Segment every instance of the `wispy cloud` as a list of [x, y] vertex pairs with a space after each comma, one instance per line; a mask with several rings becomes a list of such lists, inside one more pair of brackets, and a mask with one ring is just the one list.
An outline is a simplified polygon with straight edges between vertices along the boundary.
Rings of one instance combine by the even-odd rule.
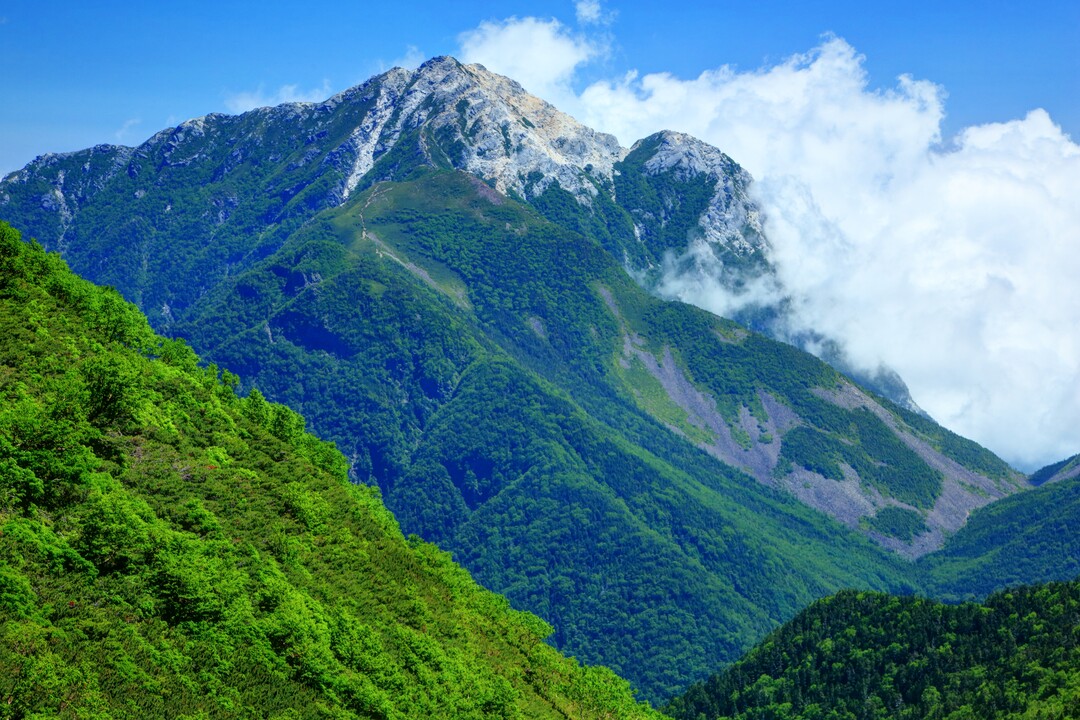
[[128, 142], [131, 138], [132, 131], [139, 126], [142, 122], [141, 118], [130, 118], [125, 121], [120, 128], [114, 132], [114, 137], [117, 143], [123, 144]]
[[391, 61], [387, 64], [385, 69], [389, 69], [394, 67], [398, 67], [409, 70], [413, 70], [420, 66], [427, 58], [425, 54], [415, 45], [408, 45], [405, 52], [399, 57]]
[[332, 92], [329, 81], [324, 79], [319, 87], [307, 89], [303, 89], [294, 84], [280, 86], [276, 91], [266, 92], [264, 86], [260, 85], [258, 89], [251, 91], [243, 91], [225, 96], [225, 106], [231, 113], [240, 113], [260, 107], [272, 106], [292, 102], [317, 102], [325, 99], [330, 96]]
[[605, 23], [611, 21], [612, 13], [605, 13], [602, 8], [601, 3], [597, 0], [578, 0], [575, 3], [575, 9], [577, 21], [581, 24], [585, 25], [590, 24]]
[[[1015, 463], [1029, 467], [1080, 451], [1080, 327], [1075, 318], [1080, 300], [1080, 206], [1074, 195], [1080, 184], [1080, 148], [1041, 109], [1007, 122], [970, 127], [945, 144], [940, 131], [947, 97], [944, 87], [903, 76], [889, 89], [870, 88], [862, 56], [843, 39], [828, 37], [811, 51], [747, 73], [719, 66], [688, 80], [665, 73], [625, 76], [594, 83], [577, 94], [571, 88], [577, 73], [598, 55], [596, 34], [574, 35], [555, 20], [515, 19], [485, 24], [461, 37], [463, 53], [521, 81], [529, 89], [628, 144], [662, 128], [687, 131], [723, 149], [757, 177], [753, 191], [767, 214], [766, 226], [784, 291], [795, 299], [794, 330], [810, 327], [841, 341], [854, 361], [872, 370], [884, 361], [905, 377], [916, 401], [945, 425], [984, 444]], [[681, 278], [684, 300], [721, 311], [732, 302], [710, 278]]]

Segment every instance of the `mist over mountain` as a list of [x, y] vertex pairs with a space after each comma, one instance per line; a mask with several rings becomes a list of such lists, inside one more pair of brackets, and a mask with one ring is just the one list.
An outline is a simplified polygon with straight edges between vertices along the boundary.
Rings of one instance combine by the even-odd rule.
[[[557, 102], [589, 125], [616, 134], [625, 144], [662, 127], [688, 132], [723, 149], [756, 177], [750, 194], [759, 206], [780, 281], [774, 302], [790, 298], [791, 335], [810, 331], [839, 343], [851, 367], [872, 375], [883, 365], [896, 371], [912, 390], [915, 402], [952, 430], [978, 441], [1028, 472], [1079, 450], [1074, 429], [1080, 421], [1080, 340], [1072, 310], [1079, 303], [1076, 286], [1080, 214], [1071, 192], [1080, 181], [1080, 146], [1041, 108], [1011, 120], [967, 127], [953, 138], [944, 133], [948, 110], [945, 87], [904, 75], [889, 87], [875, 89], [863, 56], [843, 38], [827, 37], [818, 47], [750, 71], [722, 66], [685, 79], [656, 71], [594, 82], [578, 92], [569, 89], [585, 77], [585, 62], [561, 75]], [[732, 301], [726, 287], [712, 284], [708, 272], [673, 275], [683, 300], [720, 312]], [[494, 35], [470, 56], [496, 70], [507, 61]]]

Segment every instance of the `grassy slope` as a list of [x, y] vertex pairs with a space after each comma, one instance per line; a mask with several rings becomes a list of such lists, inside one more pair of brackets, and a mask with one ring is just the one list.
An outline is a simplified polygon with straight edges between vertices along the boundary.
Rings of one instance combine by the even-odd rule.
[[468, 574], [432, 545], [404, 538], [374, 489], [348, 484], [344, 459], [330, 446], [305, 433], [300, 416], [255, 394], [240, 400], [230, 389], [236, 378], [199, 367], [186, 345], [154, 336], [140, 313], [115, 294], [74, 277], [59, 258], [20, 241], [16, 232], [0, 224], [0, 699], [0, 717], [384, 717], [650, 717], [654, 713], [634, 703], [625, 683], [604, 669], [583, 668], [541, 642], [551, 628], [534, 616], [511, 611], [504, 599], [478, 587]]
[[[706, 384], [752, 397], [761, 383], [780, 392], [791, 368], [768, 357], [784, 347], [756, 337], [741, 346], [717, 339], [713, 331], [738, 336], [734, 325], [688, 306], [661, 303], [640, 290], [605, 251], [519, 204], [476, 191], [476, 181], [458, 173], [433, 173], [409, 183], [382, 183], [296, 235], [282, 250], [211, 297], [185, 332], [216, 361], [253, 379], [270, 394], [303, 410], [315, 427], [345, 450], [362, 479], [378, 482], [404, 527], [449, 548], [482, 582], [554, 623], [558, 646], [588, 661], [606, 663], [627, 676], [651, 698], [665, 698], [737, 653], [811, 600], [841, 587], [907, 588], [908, 568], [859, 535], [719, 462], [664, 428], [640, 408], [617, 366], [626, 322], [657, 352], [674, 343], [713, 361]], [[835, 373], [813, 360], [809, 369], [835, 381]], [[618, 306], [621, 320], [602, 299], [605, 291]], [[806, 405], [822, 402], [803, 390]]]

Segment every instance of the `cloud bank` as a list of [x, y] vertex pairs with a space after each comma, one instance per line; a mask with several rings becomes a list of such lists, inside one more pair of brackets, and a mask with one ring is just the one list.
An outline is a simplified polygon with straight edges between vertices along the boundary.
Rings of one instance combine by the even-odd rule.
[[[793, 331], [811, 328], [843, 343], [852, 361], [871, 370], [884, 363], [901, 373], [917, 402], [942, 424], [982, 443], [1021, 468], [1032, 468], [1080, 451], [1080, 203], [1080, 149], [1041, 109], [1007, 122], [970, 127], [943, 143], [940, 127], [946, 111], [946, 91], [932, 82], [901, 76], [891, 89], [871, 89], [861, 56], [845, 40], [829, 37], [809, 52], [749, 73], [719, 66], [689, 80], [662, 73], [609, 79], [572, 91], [575, 73], [600, 53], [590, 39], [552, 21], [512, 18], [462, 35], [463, 51], [483, 47], [486, 66], [512, 77], [593, 127], [615, 134], [626, 145], [664, 127], [691, 133], [721, 148], [756, 176], [753, 192], [766, 213], [766, 228], [783, 291], [794, 300]], [[728, 308], [733, 300], [707, 278], [667, 278], [686, 300], [713, 310]]]

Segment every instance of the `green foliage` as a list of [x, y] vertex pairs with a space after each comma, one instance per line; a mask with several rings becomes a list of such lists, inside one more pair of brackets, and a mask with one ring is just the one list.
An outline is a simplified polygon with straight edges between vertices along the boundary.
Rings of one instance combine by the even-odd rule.
[[1022, 588], [992, 596], [983, 604], [947, 605], [924, 599], [847, 591], [815, 603], [732, 666], [691, 689], [665, 709], [677, 719], [720, 718], [848, 718], [872, 720], [878, 718], [954, 718], [1075, 717], [1080, 710], [1080, 643], [1075, 629], [1080, 625], [1080, 582]]
[[928, 440], [932, 446], [967, 469], [990, 478], [1004, 480], [1013, 478], [1018, 474], [998, 457], [973, 441], [955, 434], [928, 418], [905, 409], [882, 398], [877, 400], [891, 409], [894, 414]]
[[[258, 385], [267, 396], [304, 414], [313, 429], [343, 449], [354, 480], [379, 486], [406, 531], [445, 544], [483, 583], [554, 623], [553, 644], [588, 662], [610, 665], [651, 699], [661, 700], [730, 659], [817, 596], [848, 586], [900, 590], [913, 586], [911, 570], [852, 531], [761, 485], [691, 444], [711, 439], [689, 423], [664, 387], [618, 365], [629, 337], [640, 338], [642, 352], [672, 359], [693, 385], [716, 400], [719, 411], [733, 426], [745, 410], [764, 423], [764, 397], [788, 405], [805, 425], [775, 438], [788, 464], [810, 461], [793, 450], [801, 432], [815, 433], [835, 469], [846, 462], [874, 489], [920, 508], [930, 506], [939, 493], [940, 478], [869, 413], [844, 409], [827, 397], [843, 380], [823, 362], [694, 308], [651, 298], [630, 279], [612, 253], [636, 244], [629, 215], [602, 192], [590, 211], [553, 183], [526, 205], [504, 197], [469, 175], [426, 167], [422, 147], [453, 155], [446, 138], [409, 136], [381, 158], [375, 175], [403, 180], [373, 184], [341, 207], [320, 211], [302, 203], [252, 236], [244, 255], [231, 251], [235, 218], [262, 204], [237, 205], [219, 228], [186, 227], [215, 249], [190, 249], [187, 235], [154, 252], [193, 252], [212, 265], [230, 252], [230, 275], [211, 283], [187, 261], [167, 271], [152, 265], [127, 292], [210, 360]], [[304, 453], [303, 424], [253, 392], [242, 405], [244, 417]], [[129, 407], [121, 402], [107, 419], [117, 431], [151, 421], [171, 438], [183, 427], [146, 403]], [[180, 202], [205, 202], [184, 169], [169, 167], [162, 181]], [[299, 496], [288, 500], [289, 516], [313, 533], [320, 515]], [[141, 242], [158, 243], [178, 230], [158, 207]], [[170, 344], [155, 340], [143, 351], [180, 365], [194, 361]], [[665, 221], [668, 233], [689, 221], [703, 194]], [[89, 268], [100, 249], [90, 237], [75, 255]], [[660, 177], [649, 180], [660, 201], [676, 188]], [[172, 276], [199, 273], [181, 293]], [[752, 438], [736, 428], [735, 437], [748, 446]]]
[[[85, 289], [49, 255], [8, 252], [0, 261], [41, 278], [74, 309], [98, 343], [118, 342], [125, 356], [58, 344], [30, 380], [9, 386], [0, 423], [0, 499], [20, 512], [46, 512], [84, 500], [84, 477], [130, 467], [141, 438], [176, 449], [171, 470], [214, 495], [145, 502], [172, 527], [216, 541], [232, 536], [219, 508], [245, 516], [265, 500], [290, 530], [258, 529], [285, 573], [299, 573], [310, 545], [336, 527], [332, 513], [300, 484], [309, 466], [379, 488], [408, 531], [438, 538], [489, 587], [506, 592], [517, 606], [541, 612], [557, 628], [552, 642], [588, 661], [611, 664], [651, 698], [665, 697], [726, 661], [814, 598], [839, 588], [910, 589], [911, 569], [848, 529], [757, 483], [703, 451], [664, 386], [636, 387], [643, 374], [619, 371], [628, 344], [655, 357], [670, 357], [694, 388], [713, 398], [743, 448], [753, 441], [735, 422], [747, 412], [764, 425], [766, 404], [777, 401], [797, 416], [795, 431], [775, 433], [785, 469], [807, 462], [834, 476], [845, 463], [881, 493], [925, 509], [940, 495], [940, 477], [871, 415], [839, 406], [842, 377], [814, 358], [693, 308], [652, 299], [625, 274], [684, 244], [715, 185], [643, 170], [654, 137], [625, 159], [614, 187], [584, 171], [600, 191], [588, 207], [539, 175], [526, 178], [529, 204], [501, 196], [478, 178], [452, 171], [470, 134], [468, 107], [458, 104], [450, 126], [408, 126], [345, 200], [355, 161], [352, 133], [383, 90], [378, 79], [327, 104], [262, 109], [236, 117], [208, 116], [160, 133], [137, 149], [108, 147], [41, 159], [3, 189], [4, 208], [94, 281], [111, 284], [146, 311], [157, 329], [185, 339], [209, 360], [246, 378], [201, 368], [185, 343], [157, 339], [117, 293]], [[82, 521], [92, 530], [83, 549], [109, 567], [142, 566], [144, 535], [118, 531], [140, 517], [152, 542], [158, 537], [138, 503], [122, 502], [102, 480]], [[180, 603], [176, 617], [228, 617], [234, 595], [215, 596], [213, 584], [178, 582], [200, 566], [228, 575], [219, 555], [194, 553], [187, 564], [155, 565], [151, 587]], [[277, 603], [275, 590], [258, 591], [284, 615], [272, 624], [275, 638], [301, 637], [312, 668], [326, 668], [323, 639], [334, 615], [291, 621], [309, 602]], [[897, 422], [974, 467], [998, 468], [986, 451], [896, 410]], [[397, 691], [366, 674], [334, 697], [352, 697], [371, 714], [388, 714]], [[273, 485], [245, 460], [246, 432], [269, 440]], [[42, 329], [13, 316], [0, 330], [17, 347], [40, 347]], [[422, 665], [438, 655], [407, 633], [377, 640], [408, 647]], [[286, 404], [344, 451], [346, 460], [306, 434], [302, 419], [265, 399]], [[177, 373], [163, 380], [140, 361], [151, 356]], [[350, 626], [329, 637], [356, 637], [374, 648], [373, 635]], [[505, 698], [504, 686], [493, 680], [477, 696]], [[427, 620], [423, 602], [406, 604], [418, 625]], [[225, 477], [244, 492], [208, 486]], [[648, 242], [636, 240], [634, 220], [643, 225]]]
[[926, 532], [928, 528], [921, 514], [911, 509], [893, 506], [888, 506], [880, 509], [868, 522], [872, 529], [883, 534], [909, 543], [918, 535]]
[[683, 252], [698, 229], [698, 223], [715, 191], [717, 179], [708, 177], [680, 178], [672, 171], [651, 175], [645, 171], [645, 163], [654, 155], [662, 140], [661, 134], [656, 134], [638, 143], [622, 162], [616, 165], [615, 192], [621, 206], [628, 209], [641, 230], [642, 236], [638, 242], [648, 253], [647, 262], [636, 262], [636, 267], [660, 262], [667, 251]]
[[797, 349], [750, 333], [737, 342], [702, 342], [702, 338], [733, 335], [734, 324], [678, 304], [664, 304], [645, 316], [651, 338], [669, 338], [696, 380], [712, 390], [722, 414], [734, 423], [741, 407], [760, 408], [759, 392], [767, 392], [789, 405], [805, 423], [783, 435], [781, 460], [796, 464], [835, 480], [844, 478], [840, 463], [849, 465], [863, 481], [883, 494], [921, 508], [931, 508], [942, 490], [943, 477], [903, 443], [883, 421], [866, 408], [848, 410], [823, 398], [821, 393], [840, 387], [841, 376], [822, 362]]
[[1067, 473], [1080, 465], [1080, 454], [1046, 466], [1031, 474], [1028, 479], [1029, 484], [1036, 486], [1041, 485], [1061, 473]]
[[1076, 518], [1080, 516], [1080, 478], [1075, 477], [1055, 482], [999, 500], [974, 512], [964, 527], [947, 540], [943, 548], [920, 559], [918, 569], [926, 575], [928, 587], [937, 596], [951, 601], [978, 599], [996, 590], [1025, 583], [1067, 580], [1080, 576], [1080, 537], [1075, 530]]
[[347, 463], [331, 445], [306, 434], [301, 416], [253, 391], [243, 400], [232, 392], [235, 379], [198, 366], [196, 356], [178, 342], [157, 339], [134, 308], [68, 273], [62, 262], [0, 223], [0, 698], [0, 717], [396, 718], [657, 717], [635, 701], [625, 681], [602, 669], [580, 667], [541, 642], [552, 629], [536, 617], [510, 610], [505, 600], [480, 588], [447, 554], [419, 540], [406, 541], [375, 490], [347, 482]]
[[834, 480], [844, 479], [841, 462], [853, 469], [862, 481], [878, 489], [883, 494], [922, 508], [931, 508], [941, 491], [943, 480], [939, 472], [930, 467], [909, 448], [875, 415], [868, 410], [862, 408], [846, 413], [852, 420], [847, 433], [830, 433], [804, 426], [794, 428], [784, 436], [781, 457]]
[[[503, 198], [461, 173], [431, 172], [406, 183], [380, 183], [294, 236], [286, 246], [209, 298], [204, 311], [181, 327], [196, 346], [212, 348], [211, 359], [253, 379], [267, 394], [303, 411], [311, 425], [345, 450], [356, 478], [379, 486], [404, 529], [446, 547], [487, 586], [554, 623], [553, 644], [587, 662], [608, 665], [631, 680], [649, 700], [663, 699], [711, 670], [718, 658], [733, 659], [754, 640], [814, 598], [841, 587], [908, 588], [908, 568], [835, 523], [761, 486], [667, 431], [633, 399], [613, 360], [623, 343], [619, 318], [602, 298], [607, 291], [634, 323], [664, 304], [643, 294], [600, 246], [547, 221], [531, 208]], [[708, 333], [692, 340], [704, 357], [727, 347]], [[686, 305], [672, 312], [681, 321], [705, 317]]]

